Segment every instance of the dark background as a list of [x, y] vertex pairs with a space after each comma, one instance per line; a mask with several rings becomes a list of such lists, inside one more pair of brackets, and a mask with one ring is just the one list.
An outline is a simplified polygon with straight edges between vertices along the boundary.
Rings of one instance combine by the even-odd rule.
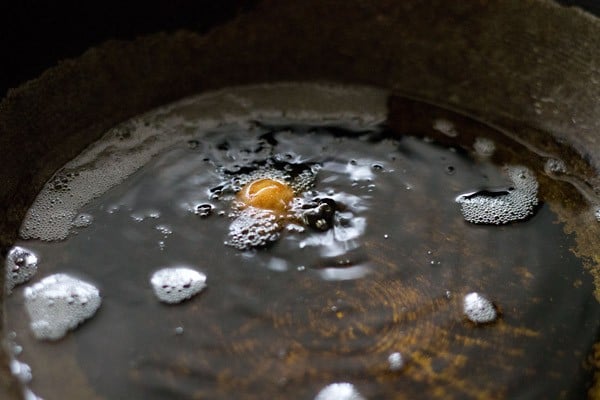
[[[110, 2], [88, 1], [73, 1], [67, 2], [41, 1], [0, 0], [0, 98], [4, 97], [8, 89], [19, 85], [40, 75], [44, 70], [57, 64], [60, 60], [79, 56], [87, 49], [110, 39], [120, 39], [129, 40], [141, 35], [161, 31], [171, 32], [181, 28], [191, 29], [201, 33], [207, 32], [213, 27], [235, 17], [238, 13], [252, 9], [259, 0], [176, 0], [156, 2], [123, 2], [116, 4]], [[562, 0], [561, 3], [567, 5], [577, 5], [600, 16], [600, 0]]]
[[55, 65], [62, 59], [78, 57], [87, 49], [110, 39], [119, 39], [130, 40], [142, 35], [162, 31], [171, 32], [183, 28], [205, 33], [215, 26], [235, 17], [239, 13], [252, 8], [256, 0], [183, 0], [136, 2], [123, 1], [118, 4], [107, 1], [34, 1], [0, 0], [0, 98], [4, 97], [9, 88], [18, 86], [26, 81], [37, 77], [46, 69]]

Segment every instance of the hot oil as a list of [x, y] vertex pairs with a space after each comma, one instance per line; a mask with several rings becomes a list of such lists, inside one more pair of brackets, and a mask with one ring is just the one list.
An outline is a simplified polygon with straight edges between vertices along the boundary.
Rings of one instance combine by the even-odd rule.
[[[50, 242], [28, 240], [18, 244], [39, 256], [37, 274], [25, 287], [53, 273], [67, 273], [97, 285], [103, 301], [98, 313], [58, 342], [33, 340], [23, 305], [22, 285], [7, 299], [8, 329], [17, 333], [13, 341], [25, 349], [17, 357], [33, 369], [32, 391], [46, 398], [282, 398], [475, 398], [549, 397], [558, 393], [573, 399], [586, 392], [593, 378], [589, 355], [598, 335], [600, 310], [589, 268], [571, 251], [577, 247], [575, 235], [565, 233], [565, 214], [575, 219], [588, 212], [581, 195], [566, 184], [550, 178], [529, 161], [538, 156], [511, 151], [516, 145], [489, 127], [477, 125], [478, 146], [460, 141], [474, 130], [449, 113], [443, 123], [430, 113], [426, 125], [398, 128], [398, 124], [362, 123], [356, 119], [258, 118], [251, 122], [192, 127], [187, 137], [164, 146], [148, 163], [121, 183], [78, 209], [66, 240]], [[244, 225], [244, 209], [235, 206], [237, 190], [252, 180], [273, 177], [295, 189], [293, 205], [275, 219], [277, 228], [267, 228], [268, 240], [232, 246], [232, 229]], [[536, 200], [519, 219], [477, 225], [466, 220], [456, 199], [467, 194], [502, 199], [516, 186], [505, 168], [524, 168], [536, 183]], [[155, 286], [157, 270], [181, 267], [193, 280]], [[182, 291], [196, 289], [165, 304], [155, 290]], [[330, 206], [321, 225], [309, 213], [320, 204]], [[566, 207], [553, 193], [568, 193], [572, 206]], [[170, 114], [189, 114], [189, 106], [170, 110]], [[436, 138], [427, 128], [433, 126], [442, 135]]]

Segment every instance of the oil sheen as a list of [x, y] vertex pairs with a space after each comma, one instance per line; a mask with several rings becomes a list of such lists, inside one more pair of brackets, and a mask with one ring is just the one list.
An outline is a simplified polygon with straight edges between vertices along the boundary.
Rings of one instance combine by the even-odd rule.
[[[46, 399], [83, 398], [362, 399], [391, 398], [532, 398], [584, 396], [592, 383], [591, 352], [599, 333], [600, 310], [591, 273], [574, 253], [575, 235], [565, 233], [564, 221], [557, 216], [550, 186], [560, 185], [522, 158], [502, 157], [501, 132], [481, 128], [474, 146], [459, 143], [465, 127], [450, 119], [430, 119], [429, 124], [456, 144], [436, 140], [421, 132], [399, 130], [385, 121], [387, 94], [376, 89], [284, 85], [272, 87], [240, 88], [185, 100], [120, 125], [62, 170], [47, 185], [22, 226], [23, 239], [9, 256], [11, 294], [7, 299], [7, 341], [14, 350], [15, 366], [29, 368], [28, 390]], [[29, 293], [48, 280], [73, 283], [70, 293], [81, 294], [72, 303], [62, 291], [51, 292], [43, 317], [68, 319], [57, 337], [41, 337], [34, 331]]]

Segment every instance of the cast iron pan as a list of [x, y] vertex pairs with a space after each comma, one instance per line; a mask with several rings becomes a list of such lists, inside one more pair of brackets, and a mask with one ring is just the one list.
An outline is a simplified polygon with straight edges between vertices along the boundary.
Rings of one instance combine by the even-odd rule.
[[[232, 6], [224, 11], [213, 8], [203, 18], [165, 27], [171, 31], [179, 25], [197, 29], [150, 34], [128, 41], [112, 41], [96, 46], [75, 59], [66, 60], [7, 94], [0, 104], [0, 150], [2, 157], [0, 204], [0, 246], [3, 256], [17, 237], [17, 231], [24, 213], [45, 181], [61, 166], [113, 125], [146, 110], [195, 93], [240, 84], [282, 81], [323, 81], [373, 85], [468, 112], [487, 121], [509, 127], [527, 139], [561, 145], [584, 160], [579, 173], [592, 190], [598, 191], [600, 108], [600, 21], [592, 15], [542, 0], [471, 2], [371, 0], [280, 2], [267, 0], [241, 7]], [[8, 370], [5, 351], [0, 354], [0, 398], [18, 398], [18, 389]], [[540, 114], [532, 100], [552, 93], [556, 107]], [[136, 35], [130, 32], [115, 35], [125, 37]], [[12, 86], [15, 82], [5, 81], [4, 86]], [[599, 396], [597, 387], [591, 396]]]

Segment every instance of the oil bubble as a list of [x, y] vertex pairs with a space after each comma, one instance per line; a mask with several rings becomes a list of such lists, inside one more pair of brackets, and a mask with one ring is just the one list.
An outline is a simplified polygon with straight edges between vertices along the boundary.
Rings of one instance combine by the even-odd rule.
[[138, 211], [140, 212], [135, 212], [131, 214], [131, 218], [136, 222], [141, 222], [147, 219], [147, 218], [156, 219], [160, 218], [161, 214], [159, 211], [152, 209], [147, 209], [149, 210]]
[[268, 263], [267, 267], [271, 270], [279, 272], [283, 272], [288, 270], [288, 268], [287, 261], [281, 258], [273, 257]]
[[388, 361], [389, 369], [394, 372], [401, 370], [404, 366], [404, 359], [401, 353], [399, 352], [393, 352], [395, 353], [391, 353], [388, 357]]
[[506, 167], [506, 172], [513, 185], [505, 190], [496, 191], [488, 190], [481, 190], [476, 192], [463, 194], [457, 197], [456, 200], [461, 206], [461, 211], [465, 220], [472, 223], [481, 224], [494, 224], [498, 225], [512, 222], [522, 220], [532, 215], [538, 202], [538, 182], [533, 173], [525, 167], [519, 166]]
[[72, 220], [71, 225], [73, 227], [78, 228], [82, 228], [87, 227], [91, 225], [93, 221], [93, 216], [87, 213], [80, 213]]
[[214, 208], [213, 204], [207, 203], [203, 203], [196, 205], [193, 210], [195, 214], [203, 218], [205, 218], [211, 215]]
[[259, 209], [254, 207], [248, 207], [241, 212], [232, 222], [229, 227], [228, 239], [227, 244], [240, 250], [244, 250], [257, 247], [262, 247], [278, 239], [281, 226], [276, 215], [270, 210]]
[[14, 376], [23, 384], [28, 384], [33, 378], [31, 369], [29, 365], [25, 363], [19, 361], [13, 358], [10, 363], [10, 370], [13, 376]]
[[366, 218], [355, 213], [363, 210], [364, 206], [359, 197], [342, 193], [333, 197], [337, 207], [344, 206], [345, 211], [335, 211], [331, 224], [331, 228], [324, 232], [318, 231], [306, 237], [299, 242], [299, 248], [312, 247], [321, 247], [321, 256], [328, 257], [338, 257], [360, 246], [360, 238], [366, 230], [367, 222]]
[[188, 140], [187, 142], [188, 148], [193, 150], [198, 149], [198, 148], [201, 144], [200, 141], [196, 140]]
[[548, 158], [550, 159], [547, 159], [544, 165], [544, 171], [549, 175], [556, 175], [563, 174], [567, 172], [567, 168], [566, 165], [563, 160], [552, 158]]
[[11, 350], [14, 356], [21, 354], [23, 350], [23, 347], [19, 345], [14, 345]]
[[596, 206], [593, 210], [596, 221], [600, 222], [600, 206]]
[[458, 136], [458, 132], [456, 129], [455, 124], [450, 121], [446, 119], [436, 119], [433, 123], [433, 129], [436, 130], [449, 137], [454, 137]]
[[337, 205], [335, 200], [328, 198], [324, 199], [317, 199], [313, 202], [303, 206], [302, 217], [303, 222], [308, 226], [319, 231], [325, 231], [329, 229], [333, 226], [335, 213], [337, 209]]
[[473, 147], [475, 151], [475, 154], [483, 158], [487, 158], [492, 156], [496, 149], [495, 143], [491, 140], [487, 138], [481, 137], [477, 137], [473, 143]]
[[6, 280], [5, 287], [8, 294], [10, 294], [15, 286], [29, 281], [37, 271], [38, 259], [36, 254], [29, 250], [19, 246], [14, 246], [9, 252], [6, 258]]
[[93, 316], [101, 304], [101, 299], [98, 289], [91, 284], [65, 274], [59, 273], [47, 277], [35, 284], [25, 289], [25, 305], [31, 320], [30, 326], [36, 339], [55, 340], [62, 338], [70, 330], [75, 328], [85, 320]]
[[42, 398], [38, 396], [32, 391], [28, 388], [26, 387], [24, 388], [23, 389], [23, 399], [26, 400], [43, 400]]
[[342, 383], [334, 383], [327, 386], [322, 389], [313, 400], [365, 400], [365, 396], [364, 398], [351, 383], [344, 382]]
[[478, 292], [473, 292], [466, 295], [463, 300], [463, 311], [466, 317], [471, 321], [477, 324], [483, 324], [495, 321], [497, 317], [497, 312], [492, 302]]
[[170, 267], [158, 270], [151, 277], [150, 282], [156, 296], [160, 301], [171, 304], [179, 303], [194, 296], [203, 290], [206, 286], [206, 275], [191, 268], [185, 267]]
[[353, 182], [370, 181], [374, 178], [373, 171], [370, 164], [370, 160], [351, 160], [346, 166], [345, 171]]
[[314, 186], [317, 173], [318, 173], [321, 168], [321, 164], [311, 164], [308, 168], [304, 169], [294, 177], [291, 183], [292, 189], [297, 193], [306, 192]]
[[159, 232], [165, 237], [166, 237], [172, 234], [173, 232], [172, 228], [168, 225], [162, 224], [160, 224], [155, 226], [155, 229]]

